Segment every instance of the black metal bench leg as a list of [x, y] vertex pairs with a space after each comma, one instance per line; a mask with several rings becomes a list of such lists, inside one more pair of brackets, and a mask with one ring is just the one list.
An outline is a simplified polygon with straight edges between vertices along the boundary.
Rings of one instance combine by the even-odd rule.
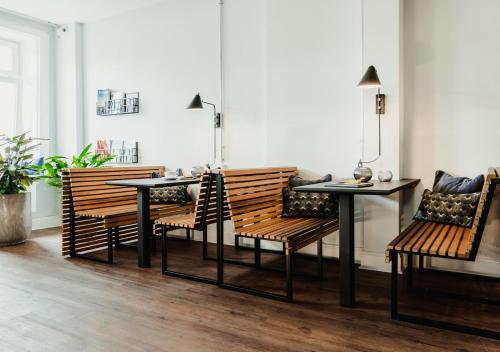
[[240, 236], [234, 236], [234, 245], [235, 249], [240, 249]]
[[424, 257], [423, 255], [419, 255], [419, 271], [422, 271], [424, 268]]
[[186, 239], [188, 242], [191, 241], [191, 233], [190, 229], [186, 229]]
[[113, 228], [109, 228], [108, 231], [107, 237], [108, 255], [108, 264], [113, 264]]
[[317, 249], [318, 267], [318, 275], [321, 280], [323, 277], [323, 242], [321, 237], [317, 242]]
[[207, 228], [205, 225], [203, 228], [202, 240], [203, 244], [203, 259], [206, 260], [208, 259], [208, 243]]
[[392, 266], [391, 277], [391, 319], [396, 320], [398, 319], [398, 310], [397, 306], [398, 302], [398, 254], [395, 252], [391, 252], [391, 262]]
[[119, 231], [119, 227], [116, 227], [114, 230], [114, 238], [115, 248], [118, 248], [120, 245]]
[[261, 244], [260, 239], [256, 238], [254, 241], [254, 264], [256, 268], [259, 268], [261, 265]]
[[290, 254], [286, 254], [286, 297], [288, 301], [292, 302], [293, 300], [293, 253], [288, 253]]
[[391, 252], [392, 267], [391, 280], [391, 319], [415, 324], [419, 324], [429, 326], [436, 328], [449, 330], [479, 336], [500, 340], [500, 335], [499, 331], [487, 330], [473, 327], [459, 324], [431, 319], [413, 315], [401, 314], [398, 311], [398, 252]]
[[407, 278], [407, 289], [410, 290], [413, 288], [413, 282], [412, 284], [413, 274], [413, 255], [410, 253], [407, 254], [408, 263], [406, 272]]
[[162, 264], [161, 262], [162, 268], [162, 274], [166, 274], [165, 273], [167, 269], [167, 233], [166, 226], [161, 226], [161, 237], [162, 239], [161, 244]]

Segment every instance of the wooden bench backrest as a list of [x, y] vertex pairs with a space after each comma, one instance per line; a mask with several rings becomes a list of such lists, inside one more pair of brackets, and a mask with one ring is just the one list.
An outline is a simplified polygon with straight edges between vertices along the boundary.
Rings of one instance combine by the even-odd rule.
[[[202, 174], [200, 182], [200, 191], [196, 201], [194, 210], [195, 216], [195, 229], [201, 229], [205, 225], [213, 224], [217, 222], [217, 205], [216, 192], [217, 194], [216, 186], [217, 176], [220, 172], [220, 170], [208, 170]], [[227, 197], [224, 197], [225, 210], [224, 215], [225, 220], [229, 219], [229, 213], [226, 202]]]
[[470, 254], [469, 259], [471, 260], [475, 260], [484, 230], [494, 194], [495, 189], [500, 180], [496, 174], [494, 168], [489, 168], [481, 194], [478, 206], [473, 223], [470, 233], [470, 237], [468, 245], [468, 249]]
[[271, 219], [281, 217], [283, 205], [282, 197], [283, 189], [288, 188], [289, 184], [289, 177], [298, 173], [297, 167], [272, 167], [268, 168], [244, 169], [223, 170], [224, 184], [231, 219], [234, 224], [234, 228], [237, 229]]
[[[88, 191], [89, 194], [93, 194], [92, 189], [84, 189], [90, 186], [106, 189], [114, 186], [109, 186], [103, 187], [106, 180], [111, 179], [128, 179], [152, 177], [152, 172], [158, 172], [163, 176], [165, 168], [158, 166], [151, 167], [116, 167], [96, 169], [69, 169], [62, 171], [62, 254], [66, 255], [70, 254], [70, 243], [71, 215], [73, 211], [72, 204], [72, 190]], [[101, 248], [107, 247], [107, 230], [104, 228], [103, 219], [94, 219], [74, 217], [74, 221], [76, 242], [75, 250], [81, 253]], [[120, 239], [124, 242], [137, 238], [137, 227], [134, 223], [133, 225], [123, 226], [120, 229]], [[90, 200], [89, 204], [95, 208], [102, 204], [102, 198], [97, 198], [97, 204], [94, 200]], [[95, 179], [84, 181], [85, 175], [85, 170], [90, 171], [91, 175], [86, 176], [95, 176]], [[79, 173], [72, 173], [73, 177], [70, 177], [70, 171], [83, 171]], [[135, 197], [126, 200], [136, 202]], [[87, 202], [85, 199], [80, 202]], [[133, 197], [129, 195], [125, 197]]]
[[91, 209], [120, 206], [134, 205], [137, 204], [137, 192], [135, 188], [114, 186], [106, 185], [105, 182], [111, 180], [121, 180], [130, 179], [151, 178], [153, 173], [158, 173], [163, 177], [165, 172], [165, 167], [159, 166], [146, 166], [142, 167], [121, 167], [99, 168], [76, 168], [65, 170], [69, 177], [69, 183], [73, 206], [75, 212]]

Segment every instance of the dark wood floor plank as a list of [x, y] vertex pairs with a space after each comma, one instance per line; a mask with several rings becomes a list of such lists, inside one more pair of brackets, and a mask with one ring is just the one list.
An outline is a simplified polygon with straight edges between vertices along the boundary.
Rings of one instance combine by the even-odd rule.
[[[296, 303], [278, 302], [220, 289], [216, 287], [160, 275], [159, 254], [153, 255], [153, 268], [137, 269], [134, 249], [121, 248], [116, 251], [116, 264], [111, 266], [79, 259], [65, 259], [60, 256], [60, 236], [57, 230], [39, 232], [25, 245], [0, 249], [0, 347], [1, 351], [257, 351], [447, 351], [493, 351], [498, 348], [497, 342], [416, 325], [396, 323], [389, 319], [389, 274], [358, 270], [358, 306], [355, 310], [338, 307], [338, 264], [328, 260], [325, 265], [326, 276], [323, 281], [298, 274], [295, 280]], [[201, 260], [200, 244], [171, 240], [169, 247], [172, 268], [215, 275], [215, 263]], [[473, 305], [454, 302], [460, 308], [454, 308], [440, 302], [423, 304], [411, 295], [406, 296], [401, 286], [402, 308], [426, 306], [429, 311], [458, 311], [466, 316], [498, 328], [500, 324], [498, 308], [490, 313]], [[278, 291], [284, 289], [284, 276], [280, 273], [256, 270], [226, 264], [226, 280]], [[297, 270], [314, 275], [316, 267], [314, 258], [297, 258]], [[278, 255], [263, 253], [262, 262], [264, 266], [281, 267], [283, 258]], [[471, 286], [498, 296], [500, 285], [496, 283], [486, 286], [477, 283]], [[251, 260], [254, 254], [250, 251], [235, 251], [229, 248], [226, 254]], [[458, 289], [463, 281], [458, 279], [456, 284], [444, 284]], [[447, 282], [440, 278], [431, 282]]]

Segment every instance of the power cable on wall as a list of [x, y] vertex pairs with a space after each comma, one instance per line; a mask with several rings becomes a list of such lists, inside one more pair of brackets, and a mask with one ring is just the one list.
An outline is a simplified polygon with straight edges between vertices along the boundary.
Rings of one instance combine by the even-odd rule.
[[[361, 72], [365, 71], [364, 70], [364, 34], [365, 30], [364, 25], [364, 0], [361, 0], [361, 12], [360, 16], [361, 20]], [[365, 158], [364, 152], [365, 148], [365, 112], [364, 105], [365, 100], [365, 96], [364, 92], [361, 96], [362, 116], [362, 129], [361, 152], [361, 156], [362, 156], [361, 160], [364, 160]]]
[[[364, 40], [365, 34], [364, 36], [365, 31], [364, 24], [364, 0], [361, 0], [360, 7], [361, 11], [360, 15], [361, 23], [361, 73], [364, 69]], [[362, 160], [364, 160], [365, 132], [365, 121], [364, 100], [365, 102], [364, 94], [361, 95], [362, 117], [362, 131], [361, 150]], [[323, 244], [331, 246], [337, 246], [337, 243], [333, 243], [326, 242], [323, 238]]]
[[221, 118], [220, 141], [220, 164], [222, 168], [224, 161], [224, 156], [223, 154], [224, 150], [223, 143], [224, 139], [223, 138], [225, 122], [224, 109], [224, 75], [223, 66], [224, 44], [224, 28], [223, 24], [224, 16], [224, 0], [219, 0], [219, 21], [220, 19], [219, 28], [219, 45], [220, 53], [219, 51], [220, 67], [220, 110]]

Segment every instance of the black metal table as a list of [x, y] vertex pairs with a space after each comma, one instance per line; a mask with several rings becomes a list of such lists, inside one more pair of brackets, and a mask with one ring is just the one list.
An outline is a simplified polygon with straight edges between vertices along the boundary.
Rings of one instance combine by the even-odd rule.
[[150, 219], [150, 188], [197, 184], [200, 180], [197, 178], [168, 180], [164, 178], [149, 178], [147, 179], [133, 179], [123, 180], [107, 181], [106, 184], [116, 186], [135, 187], [137, 190], [137, 201], [138, 205], [137, 209], [138, 241], [137, 247], [138, 251], [138, 263], [139, 267], [146, 268], [151, 266], [151, 241], [153, 234], [153, 228]]
[[331, 182], [295, 187], [294, 191], [322, 192], [337, 193], [339, 202], [339, 248], [340, 286], [340, 305], [347, 307], [355, 307], [355, 266], [354, 259], [355, 255], [354, 236], [354, 195], [375, 195], [386, 196], [399, 191], [415, 187], [421, 181], [418, 179], [404, 179], [387, 182], [372, 181], [373, 186], [362, 188], [332, 186]]

